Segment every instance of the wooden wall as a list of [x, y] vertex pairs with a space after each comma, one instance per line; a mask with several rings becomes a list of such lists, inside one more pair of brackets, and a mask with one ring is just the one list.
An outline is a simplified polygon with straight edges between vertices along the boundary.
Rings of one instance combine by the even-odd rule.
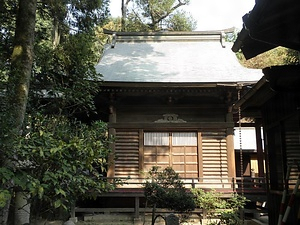
[[[267, 157], [266, 157], [269, 185], [268, 205], [269, 209], [269, 224], [277, 224], [278, 217], [282, 195], [282, 191], [284, 190], [285, 186], [284, 182], [286, 177], [288, 165], [296, 163], [300, 163], [300, 131], [299, 114], [300, 98], [299, 93], [285, 92], [278, 92], [275, 96], [268, 101], [262, 108], [263, 122], [265, 137], [265, 146]], [[298, 224], [299, 197], [293, 205], [287, 224]], [[299, 173], [297, 166], [294, 166], [291, 171], [289, 186], [290, 193], [293, 190]]]
[[114, 176], [119, 177], [127, 177], [136, 178], [144, 176], [142, 172], [146, 172], [153, 166], [159, 166], [163, 168], [170, 166], [184, 177], [190, 178], [195, 177], [228, 177], [228, 166], [227, 149], [226, 134], [224, 129], [217, 129], [209, 131], [198, 132], [198, 146], [175, 147], [173, 146], [143, 146], [143, 130], [133, 129], [129, 130], [119, 129], [116, 132], [114, 170]]
[[[163, 91], [149, 90], [145, 90], [120, 92], [114, 94], [110, 107], [109, 125], [111, 132], [115, 134], [116, 139], [114, 145], [114, 158], [112, 166], [108, 174], [117, 177], [126, 177], [137, 178], [143, 176], [143, 172], [147, 172], [152, 166], [158, 166], [163, 167], [170, 166], [182, 176], [186, 178], [195, 177], [226, 177], [235, 175], [235, 168], [232, 130], [234, 126], [232, 114], [228, 113], [230, 104], [226, 96], [234, 96], [235, 94], [228, 94], [224, 87], [219, 88], [210, 88], [202, 91], [198, 88], [190, 89], [168, 89]], [[192, 132], [196, 132], [198, 141], [195, 146], [183, 146], [179, 147], [171, 146], [160, 147], [150, 146], [144, 146], [144, 132]], [[234, 87], [233, 90], [237, 91]]]

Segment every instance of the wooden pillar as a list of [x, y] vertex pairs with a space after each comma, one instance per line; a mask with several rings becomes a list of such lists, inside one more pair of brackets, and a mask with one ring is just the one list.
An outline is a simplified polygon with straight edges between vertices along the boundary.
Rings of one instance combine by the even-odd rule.
[[[231, 177], [235, 177], [236, 175], [235, 157], [234, 142], [234, 124], [231, 126], [233, 127], [228, 127], [226, 131], [226, 135], [227, 151], [227, 156], [228, 172], [228, 176]], [[226, 116], [226, 120], [227, 122], [231, 122], [233, 123], [233, 114], [231, 109], [230, 107]]]
[[139, 218], [139, 213], [140, 215], [139, 210], [139, 197], [136, 196], [135, 199], [135, 209], [134, 216], [135, 218]]
[[[139, 131], [139, 171], [143, 171], [144, 172], [144, 157], [143, 142], [143, 131], [141, 128]], [[139, 172], [139, 177], [144, 177], [144, 173], [140, 173]]]
[[234, 142], [234, 137], [233, 132], [234, 134], [234, 128], [227, 128], [226, 140], [227, 146], [227, 154], [228, 172], [228, 176], [231, 177], [235, 177], [236, 175], [235, 170], [236, 172], [235, 159]]
[[[114, 177], [115, 175], [115, 167], [114, 160], [115, 148], [115, 144], [113, 143], [111, 143], [110, 146], [109, 146], [112, 151], [108, 159], [109, 166], [107, 174], [108, 177]], [[111, 123], [116, 123], [116, 112], [115, 107], [111, 105], [109, 108], [109, 125], [113, 124]], [[116, 132], [115, 128], [111, 127], [109, 129], [109, 136], [115, 136], [116, 134]]]
[[[202, 138], [202, 134], [199, 130], [198, 132], [198, 168], [199, 174], [197, 175], [201, 178], [203, 178], [203, 153]], [[201, 182], [204, 180], [200, 180]]]
[[258, 169], [258, 176], [260, 177], [264, 177], [264, 156], [262, 142], [261, 125], [261, 121], [259, 120], [257, 120], [255, 124], [256, 138], [257, 151]]

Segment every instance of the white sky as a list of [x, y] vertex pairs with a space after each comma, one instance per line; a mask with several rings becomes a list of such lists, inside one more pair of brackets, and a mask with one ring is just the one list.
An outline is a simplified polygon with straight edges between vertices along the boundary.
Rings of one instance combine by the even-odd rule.
[[[190, 0], [189, 6], [185, 6], [180, 8], [192, 14], [193, 18], [197, 20], [197, 30], [203, 31], [208, 30], [213, 30], [224, 29], [232, 27], [241, 28], [242, 26], [242, 16], [252, 10], [255, 4], [255, 0]], [[117, 17], [121, 15], [121, 4], [122, 0], [111, 0], [111, 13], [113, 17]]]

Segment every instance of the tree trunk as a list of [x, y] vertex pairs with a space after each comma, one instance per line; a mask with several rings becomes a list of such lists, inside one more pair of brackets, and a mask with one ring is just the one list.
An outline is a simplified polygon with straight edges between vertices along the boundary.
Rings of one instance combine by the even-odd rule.
[[125, 31], [125, 27], [126, 15], [126, 7], [124, 1], [125, 0], [122, 0], [122, 4], [121, 9], [122, 13], [121, 22], [121, 31]]
[[127, 10], [128, 5], [131, 0], [122, 0], [121, 13], [122, 11], [121, 24], [121, 31], [125, 31], [126, 27], [125, 29], [126, 22]]
[[18, 225], [29, 224], [30, 222], [30, 205], [28, 202], [29, 196], [30, 195], [24, 192], [16, 192], [15, 197], [15, 204], [14, 221], [14, 225]]
[[9, 208], [11, 200], [11, 198], [10, 198], [6, 201], [6, 205], [0, 210], [0, 224], [2, 225], [6, 225], [8, 221], [7, 222], [9, 213]]
[[[13, 143], [14, 138], [20, 134], [25, 115], [30, 81], [33, 59], [34, 34], [35, 30], [35, 24], [37, 0], [19, 0], [19, 8], [16, 20], [16, 26], [13, 52], [11, 58], [11, 71], [8, 79], [7, 92], [6, 91], [7, 97], [7, 112], [5, 126], [8, 126], [10, 129], [7, 135], [9, 138], [8, 143]], [[6, 225], [8, 216], [7, 212], [1, 212], [2, 216], [2, 225]], [[6, 151], [11, 151], [12, 149], [7, 148]], [[12, 162], [7, 162], [7, 164], [12, 164]], [[7, 209], [10, 206], [6, 206]]]
[[156, 214], [156, 204], [154, 204], [152, 210], [152, 216], [151, 225], [154, 225], [155, 224]]
[[9, 111], [9, 119], [10, 126], [14, 134], [19, 134], [23, 123], [26, 110], [27, 101], [30, 81], [33, 59], [34, 55], [33, 52], [34, 40], [35, 24], [36, 10], [37, 0], [19, 0], [19, 10], [17, 15], [16, 26], [13, 51], [11, 59], [11, 70], [10, 75], [8, 81], [8, 86], [7, 91]]
[[60, 34], [59, 23], [57, 19], [58, 18], [54, 18], [53, 25], [52, 35], [53, 45], [53, 49], [54, 49], [59, 45], [60, 41]]

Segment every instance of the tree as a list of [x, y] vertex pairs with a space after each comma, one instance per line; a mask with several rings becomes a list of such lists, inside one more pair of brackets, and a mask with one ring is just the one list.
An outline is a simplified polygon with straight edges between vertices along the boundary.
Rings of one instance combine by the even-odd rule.
[[[169, 29], [179, 31], [190, 31], [196, 27], [196, 22], [191, 16], [186, 13], [182, 11], [178, 11], [179, 8], [185, 5], [189, 4], [189, 0], [180, 1], [178, 0], [165, 0], [161, 1], [155, 0], [127, 0], [126, 2], [122, 1], [122, 31], [155, 31], [163, 29]], [[126, 25], [125, 24], [125, 15], [127, 16]]]
[[[65, 216], [69, 216], [68, 212], [78, 199], [90, 198], [94, 197], [103, 192], [112, 189], [114, 185], [108, 184], [104, 178], [107, 166], [107, 159], [109, 152], [110, 137], [107, 136], [107, 128], [105, 123], [98, 121], [89, 126], [78, 121], [69, 119], [63, 116], [45, 116], [41, 114], [31, 115], [26, 122], [26, 129], [14, 144], [16, 151], [11, 154], [6, 154], [7, 157], [17, 165], [14, 171], [4, 168], [0, 169], [0, 174], [3, 178], [2, 183], [13, 181], [14, 185], [13, 190], [20, 190], [24, 193], [30, 194], [31, 213], [31, 219], [39, 218], [54, 219]], [[59, 215], [63, 211], [67, 213], [63, 215]]]
[[282, 47], [278, 47], [263, 53], [255, 57], [248, 60], [246, 60], [241, 52], [239, 52], [236, 54], [241, 64], [245, 66], [245, 67], [252, 68], [261, 69], [272, 66], [289, 65], [295, 65], [299, 64], [299, 52], [295, 50]]
[[[33, 53], [34, 41], [35, 20], [36, 16], [36, 7], [37, 3], [36, 0], [20, 0], [17, 14], [13, 46], [10, 65], [10, 71], [8, 79], [6, 91], [5, 108], [6, 112], [1, 121], [1, 125], [4, 133], [1, 139], [5, 146], [1, 149], [4, 153], [14, 151], [14, 146], [12, 144], [14, 140], [20, 133], [23, 123], [25, 115], [27, 103], [31, 73], [34, 55]], [[7, 223], [9, 204], [10, 206], [10, 199], [7, 199], [6, 205], [4, 207], [1, 211], [0, 219], [3, 224]], [[11, 161], [4, 158], [5, 154], [2, 154], [1, 163], [2, 165], [8, 167], [14, 167]], [[11, 186], [13, 184], [9, 184], [6, 188]]]
[[97, 40], [94, 33], [78, 33], [65, 37], [64, 41], [55, 48], [45, 42], [37, 44], [35, 52], [40, 53], [36, 57], [36, 63], [33, 69], [34, 73], [32, 80], [32, 88], [30, 93], [31, 101], [31, 107], [30, 111], [35, 110], [43, 111], [49, 113], [56, 113], [72, 115], [87, 113], [87, 114], [95, 110], [94, 102], [94, 98], [99, 89], [101, 79], [101, 75], [96, 72], [95, 65], [100, 56], [101, 50], [96, 45]]
[[[1, 62], [0, 73], [1, 87], [5, 87], [1, 91], [1, 136], [0, 150], [1, 170], [5, 176], [1, 181], [0, 196], [7, 201], [6, 207], [0, 209], [0, 217], [2, 224], [6, 224], [9, 201], [7, 190], [15, 191], [14, 186], [23, 189], [21, 183], [27, 183], [26, 179], [19, 182], [10, 182], [15, 180], [16, 169], [22, 171], [25, 178], [28, 170], [21, 170], [20, 165], [16, 166], [16, 162], [22, 161], [22, 158], [15, 144], [24, 134], [24, 120], [26, 113], [33, 113], [37, 111], [45, 112], [46, 107], [52, 102], [52, 113], [57, 112], [61, 114], [66, 114], [70, 117], [80, 112], [93, 108], [92, 99], [96, 91], [97, 83], [90, 80], [97, 76], [93, 64], [96, 60], [95, 36], [92, 31], [96, 23], [105, 19], [108, 14], [108, 0], [98, 1], [81, 1], [77, 0], [61, 1], [40, 1], [38, 4], [36, 0], [1, 0], [0, 5], [1, 15], [7, 15], [0, 19], [1, 32], [0, 36]], [[35, 42], [34, 39], [35, 29], [37, 30]], [[61, 104], [55, 104], [56, 99]], [[36, 104], [38, 99], [41, 104]], [[31, 89], [28, 88], [31, 81]], [[5, 99], [3, 93], [7, 94]]]
[[190, 31], [195, 30], [197, 26], [197, 22], [196, 21], [191, 15], [184, 11], [177, 11], [177, 12], [171, 15], [170, 16], [167, 20], [166, 18], [167, 24], [167, 26], [166, 24], [168, 30], [177, 31]]
[[17, 15], [16, 26], [13, 50], [11, 57], [11, 67], [6, 90], [7, 90], [7, 100], [9, 108], [8, 109], [7, 120], [11, 129], [11, 134], [19, 134], [24, 119], [26, 108], [28, 94], [29, 90], [29, 86], [34, 55], [33, 51], [34, 43], [34, 37], [36, 4], [36, 0], [32, 0], [28, 1], [19, 1], [19, 10]]
[[[58, 209], [62, 209], [68, 212], [77, 199], [89, 198], [94, 197], [103, 192], [113, 188], [103, 177], [106, 171], [110, 139], [107, 135], [107, 128], [105, 123], [98, 121], [89, 126], [78, 121], [71, 121], [65, 117], [61, 116], [49, 116], [37, 115], [34, 117], [30, 117], [27, 125], [28, 129], [20, 139], [18, 145], [18, 155], [22, 162], [31, 162], [23, 166], [23, 169], [15, 176], [16, 182], [21, 177], [20, 185], [23, 185], [22, 189], [28, 191], [31, 195], [31, 202], [34, 215], [31, 217], [53, 219]], [[22, 178], [25, 174], [27, 182], [22, 182]], [[24, 169], [28, 171], [24, 174]]]
[[180, 179], [179, 175], [170, 167], [166, 168], [159, 172], [159, 167], [152, 167], [149, 172], [149, 176], [148, 176], [144, 185], [145, 198], [148, 204], [153, 207], [152, 214], [152, 225], [155, 225], [155, 220], [159, 217], [163, 217], [160, 215], [156, 215], [156, 208], [166, 208], [174, 211], [180, 213], [187, 213], [195, 209], [195, 204], [193, 199], [193, 195], [186, 190], [183, 183]]
[[125, 31], [126, 16], [127, 10], [128, 5], [131, 0], [122, 0], [121, 13], [122, 11], [121, 26], [121, 31]]

